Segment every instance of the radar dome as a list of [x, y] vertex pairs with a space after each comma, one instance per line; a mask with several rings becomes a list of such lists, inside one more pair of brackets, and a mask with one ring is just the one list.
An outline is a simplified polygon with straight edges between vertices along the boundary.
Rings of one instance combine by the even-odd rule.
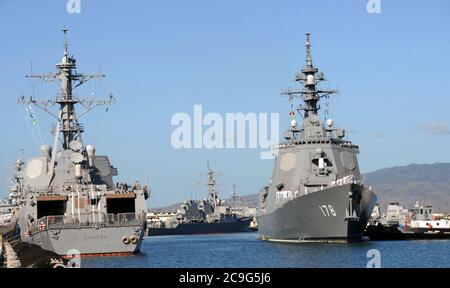
[[334, 124], [334, 120], [332, 119], [327, 119], [327, 121], [326, 121], [328, 126], [331, 128]]
[[81, 142], [77, 140], [73, 140], [69, 143], [69, 147], [72, 151], [79, 152], [81, 149], [82, 151], [83, 146], [82, 142]]
[[291, 122], [291, 127], [295, 128], [296, 126], [297, 128], [297, 121], [294, 119], [292, 119]]
[[84, 158], [84, 156], [80, 153], [75, 152], [71, 153], [70, 157], [73, 163], [78, 164], [82, 162], [83, 162]]
[[315, 81], [314, 75], [307, 75], [307, 79], [306, 84], [308, 85], [312, 85], [316, 84]]
[[96, 151], [94, 146], [92, 145], [87, 145], [86, 147], [86, 151], [89, 157], [91, 157], [95, 155], [95, 151]]

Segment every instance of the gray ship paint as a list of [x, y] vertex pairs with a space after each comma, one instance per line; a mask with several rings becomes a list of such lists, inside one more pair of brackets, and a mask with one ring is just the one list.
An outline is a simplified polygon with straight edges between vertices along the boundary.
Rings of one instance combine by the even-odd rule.
[[[356, 155], [359, 153], [359, 147], [351, 142], [344, 139], [346, 130], [333, 128], [333, 120], [329, 119], [325, 123], [321, 123], [318, 113], [320, 99], [338, 92], [334, 90], [322, 90], [317, 87], [318, 83], [325, 80], [324, 74], [313, 66], [310, 46], [310, 34], [306, 36], [306, 65], [296, 77], [296, 81], [304, 85], [301, 91], [288, 91], [284, 93], [291, 101], [295, 97], [301, 98], [303, 102], [296, 111], [291, 112], [291, 128], [286, 131], [284, 135], [285, 141], [277, 147], [278, 153], [275, 162], [271, 183], [262, 189], [259, 196], [258, 213], [257, 217], [259, 233], [262, 239], [276, 241], [344, 241], [361, 239], [362, 235], [377, 199], [375, 193], [362, 183]], [[301, 126], [297, 125], [296, 113], [302, 114], [303, 122]]]
[[[110, 254], [128, 254], [138, 252], [146, 227], [145, 214], [148, 189], [136, 181], [133, 185], [114, 183], [112, 178], [118, 175], [117, 169], [112, 166], [107, 156], [97, 155], [93, 145], [85, 145], [82, 138], [84, 126], [79, 122], [79, 118], [97, 106], [112, 104], [115, 99], [111, 96], [106, 100], [83, 100], [72, 94], [74, 89], [90, 80], [105, 77], [102, 75], [77, 73], [75, 58], [69, 56], [66, 38], [67, 30], [63, 30], [65, 37], [63, 58], [57, 65], [58, 72], [45, 75], [28, 75], [29, 78], [51, 81], [58, 80], [62, 83], [56, 100], [19, 99], [19, 103], [36, 106], [53, 115], [57, 120], [54, 132], [54, 146], [45, 145], [41, 147], [41, 156], [30, 159], [24, 162], [18, 161], [16, 167], [16, 178], [20, 184], [18, 188], [18, 203], [20, 207], [19, 224], [22, 241], [36, 244], [45, 249], [55, 252], [60, 255], [73, 254], [89, 255]], [[81, 104], [86, 110], [78, 115], [75, 109], [76, 104]], [[57, 114], [53, 114], [49, 109], [55, 105], [60, 105]]]

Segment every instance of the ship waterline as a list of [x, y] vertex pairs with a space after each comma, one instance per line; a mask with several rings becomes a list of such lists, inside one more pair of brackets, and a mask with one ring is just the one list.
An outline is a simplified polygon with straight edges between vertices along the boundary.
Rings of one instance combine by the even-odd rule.
[[[366, 225], [377, 199], [375, 193], [365, 187], [358, 184], [348, 184], [340, 186], [328, 188], [290, 200], [270, 214], [257, 216], [258, 228], [262, 240], [278, 241], [301, 242], [308, 241], [331, 242], [335, 241], [339, 242], [356, 241], [361, 239]], [[351, 200], [354, 211], [350, 214], [349, 192], [355, 200]]]
[[105, 220], [96, 222], [90, 221], [81, 222], [75, 221], [59, 216], [46, 216], [35, 222], [30, 228], [29, 232], [24, 235], [23, 240], [30, 243], [37, 244], [45, 250], [53, 251], [58, 254], [69, 258], [73, 255], [86, 256], [103, 256], [126, 255], [137, 254], [140, 250], [140, 246], [145, 232], [146, 226], [143, 214], [112, 214], [104, 216]]
[[173, 228], [165, 228], [151, 227], [148, 232], [149, 236], [179, 235], [207, 234], [241, 233], [249, 232], [250, 223], [252, 222], [253, 218], [251, 217], [246, 217], [233, 222], [199, 223], [182, 223]]

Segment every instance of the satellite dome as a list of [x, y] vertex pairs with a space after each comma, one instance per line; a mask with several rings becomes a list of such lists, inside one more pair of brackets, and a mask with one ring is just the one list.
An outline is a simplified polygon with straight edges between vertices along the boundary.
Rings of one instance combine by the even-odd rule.
[[296, 126], [297, 128], [297, 121], [294, 119], [292, 119], [291, 122], [291, 127], [295, 128]]
[[95, 154], [95, 147], [92, 145], [87, 145], [86, 147], [86, 151], [89, 157], [94, 156]]
[[83, 146], [82, 142], [81, 142], [77, 140], [73, 140], [69, 143], [69, 147], [72, 151], [76, 152], [80, 152], [78, 151], [82, 150]]
[[84, 156], [80, 153], [74, 152], [72, 153], [71, 153], [70, 157], [72, 161], [74, 164], [78, 164], [82, 162], [83, 162], [84, 158]]
[[327, 122], [328, 127], [330, 127], [331, 128], [334, 124], [334, 120], [332, 119], [327, 119], [326, 124]]

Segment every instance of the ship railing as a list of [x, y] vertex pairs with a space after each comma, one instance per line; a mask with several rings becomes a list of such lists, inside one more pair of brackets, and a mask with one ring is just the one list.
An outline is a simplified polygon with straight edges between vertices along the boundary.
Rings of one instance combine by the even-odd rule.
[[348, 184], [362, 184], [362, 182], [361, 181], [356, 179], [355, 176], [351, 175], [349, 175], [342, 178], [331, 181], [330, 187], [338, 186], [342, 186]]
[[69, 216], [60, 215], [54, 216], [45, 216], [34, 222], [30, 225], [29, 233], [33, 234], [44, 231], [48, 229], [58, 229], [81, 228], [86, 228], [91, 227], [95, 228], [106, 227], [117, 227], [143, 224], [146, 220], [145, 213], [127, 213], [111, 214], [101, 213], [103, 214], [96, 213], [96, 218], [92, 218], [92, 214], [81, 215], [81, 219]]
[[119, 214], [106, 214], [106, 220], [105, 222], [116, 226], [127, 225], [135, 223], [141, 223], [146, 220], [146, 214], [142, 213], [121, 213]]

